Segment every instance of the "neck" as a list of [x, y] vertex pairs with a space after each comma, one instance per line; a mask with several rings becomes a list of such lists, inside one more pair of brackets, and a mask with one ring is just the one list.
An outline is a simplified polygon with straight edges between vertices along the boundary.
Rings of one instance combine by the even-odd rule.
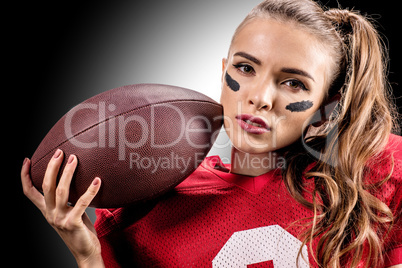
[[255, 177], [266, 173], [276, 168], [277, 166], [277, 162], [278, 158], [276, 152], [269, 152], [261, 154], [255, 154], [243, 152], [239, 150], [232, 146], [231, 159], [231, 173], [239, 174], [244, 175], [251, 176]]

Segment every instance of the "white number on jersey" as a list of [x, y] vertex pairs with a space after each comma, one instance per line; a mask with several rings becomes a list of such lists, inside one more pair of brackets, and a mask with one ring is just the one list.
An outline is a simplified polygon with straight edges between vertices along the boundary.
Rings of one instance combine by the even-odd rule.
[[235, 232], [225, 244], [213, 260], [212, 264], [214, 268], [221, 267], [241, 267], [245, 268], [249, 265], [263, 262], [272, 261], [275, 268], [290, 268], [292, 267], [309, 268], [307, 250], [306, 244], [303, 246], [302, 253], [298, 260], [299, 264], [297, 267], [296, 263], [298, 253], [302, 243], [288, 232], [278, 225], [271, 225], [273, 226], [261, 227], [243, 231]]

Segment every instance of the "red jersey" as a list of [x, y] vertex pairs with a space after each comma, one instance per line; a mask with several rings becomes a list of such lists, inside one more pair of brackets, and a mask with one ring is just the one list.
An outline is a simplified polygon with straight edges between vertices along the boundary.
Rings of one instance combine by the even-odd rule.
[[[302, 250], [304, 258], [297, 258], [301, 243], [298, 237], [304, 229], [298, 220], [313, 216], [313, 212], [300, 204], [291, 197], [281, 177], [280, 169], [273, 170], [260, 176], [252, 177], [229, 173], [230, 165], [223, 164], [218, 156], [206, 158], [195, 172], [172, 191], [157, 201], [145, 203], [141, 206], [113, 209], [98, 209], [95, 225], [102, 248], [102, 254], [106, 267], [276, 267], [296, 267], [297, 260], [300, 267], [318, 267], [310, 253], [305, 245]], [[396, 218], [389, 237], [384, 246], [386, 266], [402, 263], [402, 138], [392, 134], [385, 153], [394, 155], [394, 169], [391, 177], [375, 195], [391, 208]], [[389, 161], [382, 161], [372, 168], [368, 179], [373, 180], [382, 179], [390, 172]]]

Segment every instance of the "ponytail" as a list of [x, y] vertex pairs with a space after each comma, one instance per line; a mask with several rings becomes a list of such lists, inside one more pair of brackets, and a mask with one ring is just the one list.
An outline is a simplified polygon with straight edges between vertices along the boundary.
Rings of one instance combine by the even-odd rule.
[[[357, 134], [370, 130], [378, 131], [384, 135], [378, 135], [386, 138], [382, 141], [386, 142], [389, 134], [393, 129], [394, 124], [393, 119], [393, 113], [394, 107], [390, 106], [389, 98], [390, 94], [387, 81], [387, 55], [379, 35], [373, 25], [364, 17], [355, 12], [337, 9], [332, 9], [324, 13], [335, 27], [343, 45], [343, 56], [341, 73], [345, 73], [345, 77], [339, 77], [344, 81], [344, 85], [341, 89], [343, 112], [341, 115], [342, 119], [350, 121], [350, 125], [355, 125]], [[373, 127], [379, 127], [374, 130]]]
[[317, 246], [318, 262], [324, 267], [357, 267], [364, 258], [368, 266], [379, 267], [383, 261], [382, 245], [393, 218], [392, 213], [388, 206], [368, 191], [370, 187], [365, 179], [368, 164], [378, 157], [385, 146], [394, 125], [386, 75], [386, 57], [379, 35], [374, 27], [367, 19], [355, 12], [337, 9], [332, 9], [324, 13], [335, 28], [342, 45], [343, 56], [339, 65], [338, 78], [329, 91], [329, 95], [339, 93], [341, 97], [338, 110], [332, 121], [325, 137], [331, 139], [330, 148], [325, 148], [331, 152], [324, 154], [314, 169], [307, 173], [306, 177], [314, 178], [316, 184], [314, 194], [321, 203], [314, 201], [312, 205], [315, 215], [312, 226], [306, 238], [311, 243], [313, 238], [320, 236], [319, 242]]

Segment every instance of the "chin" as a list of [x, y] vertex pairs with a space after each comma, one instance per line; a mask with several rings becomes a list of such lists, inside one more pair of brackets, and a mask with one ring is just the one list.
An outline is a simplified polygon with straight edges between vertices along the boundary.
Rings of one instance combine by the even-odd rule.
[[296, 138], [297, 137], [288, 137], [290, 138], [285, 140], [283, 139], [274, 139], [270, 138], [264, 139], [254, 139], [248, 136], [243, 136], [243, 137], [235, 139], [232, 136], [230, 139], [232, 143], [233, 147], [242, 152], [252, 154], [267, 154], [271, 152], [281, 151], [285, 150], [295, 143], [300, 140], [300, 137]]
[[269, 144], [265, 143], [253, 143], [242, 141], [240, 142], [232, 141], [233, 147], [240, 151], [244, 153], [255, 154], [265, 154], [276, 151], [276, 150], [280, 148], [277, 147], [269, 146]]

